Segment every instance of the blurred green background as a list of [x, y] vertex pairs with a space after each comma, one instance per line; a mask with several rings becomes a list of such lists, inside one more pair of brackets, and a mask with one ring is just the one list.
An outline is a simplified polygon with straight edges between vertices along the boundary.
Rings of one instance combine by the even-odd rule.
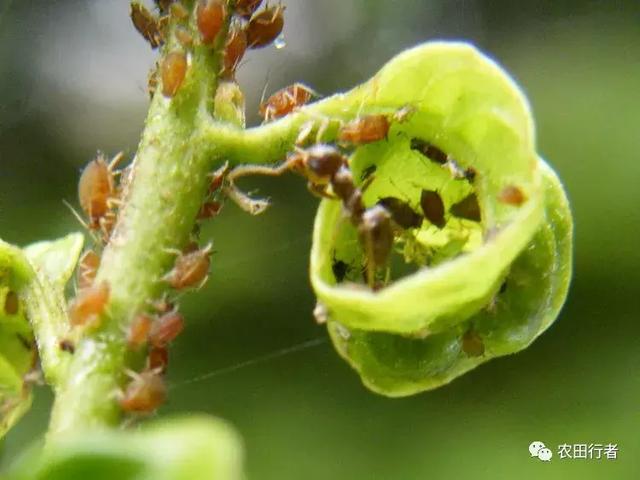
[[[640, 476], [640, 250], [640, 3], [636, 1], [284, 0], [287, 7], [286, 48], [250, 53], [240, 74], [253, 124], [260, 94], [268, 80], [268, 92], [299, 80], [326, 94], [346, 89], [368, 78], [395, 53], [416, 43], [440, 38], [469, 40], [493, 56], [511, 72], [529, 96], [537, 120], [539, 149], [563, 178], [574, 210], [576, 227], [575, 276], [567, 303], [556, 324], [527, 350], [515, 356], [493, 361], [438, 390], [398, 401], [369, 393], [327, 342], [236, 369], [223, 369], [327, 335], [311, 318], [314, 299], [306, 278], [311, 229], [316, 202], [297, 178], [257, 182], [251, 186], [272, 197], [275, 207], [260, 218], [251, 218], [229, 205], [222, 216], [206, 226], [204, 237], [215, 241], [212, 278], [203, 292], [186, 297], [182, 305], [189, 326], [172, 350], [169, 380], [172, 386], [169, 402], [158, 415], [187, 411], [212, 413], [233, 422], [245, 440], [250, 479], [323, 479], [530, 478], [631, 479]], [[112, 154], [121, 149], [133, 155], [146, 110], [146, 73], [154, 58], [129, 23], [127, 0], [37, 0], [0, 5], [0, 238], [20, 245], [79, 229], [61, 199], [74, 202], [79, 169], [100, 149]], [[1, 462], [5, 465], [45, 430], [52, 395], [45, 387], [37, 389], [34, 408], [4, 440]], [[618, 460], [559, 460], [556, 447], [562, 443], [618, 443]], [[556, 454], [549, 464], [530, 458], [527, 447], [534, 440], [544, 441]], [[190, 382], [195, 376], [208, 373], [210, 378]]]

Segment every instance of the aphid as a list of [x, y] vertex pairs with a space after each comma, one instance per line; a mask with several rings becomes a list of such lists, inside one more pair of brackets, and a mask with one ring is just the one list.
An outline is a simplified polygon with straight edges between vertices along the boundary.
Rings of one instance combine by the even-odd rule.
[[250, 18], [253, 14], [260, 6], [263, 0], [236, 0], [236, 12], [237, 14], [246, 18]]
[[199, 211], [197, 215], [197, 220], [202, 220], [212, 218], [218, 215], [222, 208], [222, 204], [217, 201], [206, 201], [202, 206]]
[[[186, 20], [189, 16], [189, 12], [186, 7], [179, 2], [173, 2], [173, 3], [165, 1], [165, 3], [171, 3], [169, 6], [170, 15], [177, 20], [182, 21]], [[166, 6], [161, 10], [166, 11]]]
[[295, 83], [292, 85], [284, 88], [276, 92], [272, 95], [264, 102], [259, 105], [259, 112], [266, 122], [286, 115], [290, 113], [295, 109], [309, 102], [314, 93], [310, 88], [300, 83]]
[[210, 264], [210, 256], [212, 245], [210, 244], [204, 248], [190, 252], [180, 254], [176, 260], [173, 269], [162, 279], [169, 283], [174, 289], [182, 289], [199, 285], [205, 282], [209, 272]]
[[103, 282], [79, 291], [75, 299], [69, 306], [69, 318], [71, 325], [76, 326], [93, 324], [104, 311], [106, 305], [109, 299], [110, 293], [109, 283]]
[[371, 286], [375, 286], [375, 273], [378, 268], [386, 264], [393, 245], [393, 231], [391, 223], [391, 215], [385, 208], [379, 205], [374, 205], [363, 213], [358, 228], [359, 238], [367, 259], [366, 271], [367, 283]]
[[444, 204], [442, 199], [438, 192], [431, 190], [422, 190], [420, 201], [421, 208], [426, 219], [435, 226], [441, 229], [445, 226], [446, 223], [444, 215], [445, 211]]
[[148, 369], [157, 371], [162, 374], [166, 373], [168, 365], [168, 349], [165, 347], [152, 347], [149, 352], [147, 363], [148, 363]]
[[357, 145], [361, 145], [378, 141], [387, 137], [390, 127], [390, 122], [386, 115], [369, 115], [358, 118], [344, 125], [339, 129], [338, 136], [338, 141], [342, 143]]
[[452, 205], [449, 210], [451, 214], [457, 217], [473, 221], [480, 222], [481, 220], [481, 213], [477, 197], [475, 193], [471, 193], [460, 201]]
[[394, 222], [403, 229], [416, 228], [421, 226], [423, 219], [421, 215], [414, 211], [412, 207], [407, 202], [395, 197], [385, 197], [376, 202], [386, 208], [390, 213]]
[[162, 88], [162, 92], [165, 97], [171, 98], [177, 93], [183, 82], [187, 71], [187, 59], [185, 53], [178, 51], [174, 51], [167, 54], [167, 55], [163, 60], [161, 66]]
[[6, 315], [14, 315], [18, 313], [20, 305], [18, 296], [16, 292], [12, 291], [8, 291], [5, 297], [4, 311]]
[[332, 264], [332, 271], [337, 283], [343, 282], [349, 272], [351, 268], [349, 264], [343, 261], [338, 259], [334, 256]]
[[149, 315], [143, 313], [136, 315], [131, 324], [127, 333], [127, 343], [130, 349], [135, 350], [143, 346], [147, 341], [152, 326], [153, 320]]
[[233, 77], [236, 69], [241, 60], [244, 55], [247, 48], [247, 38], [246, 33], [242, 25], [238, 22], [233, 22], [231, 26], [226, 45], [225, 45], [223, 61], [223, 75], [230, 77]]
[[270, 45], [282, 32], [284, 25], [284, 13], [285, 7], [281, 5], [273, 7], [269, 7], [252, 17], [247, 28], [247, 39], [249, 48], [261, 48]]
[[83, 169], [78, 186], [78, 192], [79, 202], [83, 211], [89, 216], [89, 228], [96, 229], [101, 227], [101, 223], [104, 224], [116, 195], [113, 168], [122, 160], [123, 156], [122, 151], [108, 163], [101, 153]]
[[324, 304], [318, 301], [315, 306], [313, 311], [313, 315], [315, 319], [317, 324], [321, 325], [326, 324], [329, 319], [329, 314], [328, 310]]
[[498, 200], [509, 205], [515, 206], [519, 206], [523, 204], [526, 200], [525, 196], [521, 189], [513, 185], [505, 187], [498, 195]]
[[448, 159], [448, 155], [443, 151], [437, 147], [430, 143], [421, 139], [417, 138], [411, 138], [410, 149], [417, 151], [428, 158], [430, 160], [441, 165], [447, 164]]
[[75, 354], [75, 346], [73, 342], [71, 340], [67, 339], [63, 339], [61, 340], [60, 340], [58, 345], [60, 349], [61, 350], [71, 354]]
[[164, 37], [161, 30], [161, 26], [157, 18], [145, 7], [141, 4], [136, 2], [132, 2], [130, 14], [133, 24], [136, 29], [151, 46], [154, 49], [160, 46], [164, 41]]
[[375, 173], [377, 169], [377, 165], [370, 165], [363, 170], [360, 178], [362, 182], [364, 182], [368, 179]]
[[151, 413], [157, 409], [164, 401], [166, 397], [166, 386], [157, 371], [151, 370], [136, 374], [132, 374], [133, 378], [127, 387], [119, 402], [122, 409], [127, 412], [145, 414]]
[[211, 174], [211, 178], [212, 178], [211, 182], [209, 186], [208, 193], [211, 194], [215, 193], [219, 190], [223, 183], [224, 179], [228, 172], [230, 168], [229, 163], [225, 162], [220, 168]]
[[155, 66], [150, 69], [147, 79], [147, 87], [150, 98], [154, 98], [153, 97], [157, 89], [158, 83], [158, 74], [159, 66], [157, 62], [156, 62]]
[[203, 44], [213, 44], [222, 27], [226, 17], [226, 11], [225, 2], [221, 0], [199, 0], [196, 14], [197, 26], [202, 38]]
[[485, 351], [484, 343], [480, 335], [475, 331], [470, 329], [463, 335], [462, 340], [462, 349], [467, 356], [475, 357], [482, 356]]
[[90, 286], [93, 282], [100, 264], [100, 257], [94, 250], [86, 250], [79, 260], [77, 274], [77, 280], [78, 288], [81, 290]]
[[171, 6], [176, 5], [180, 5], [180, 3], [174, 3], [173, 4], [174, 0], [155, 0], [155, 2], [159, 10], [163, 12], [167, 11], [167, 9]]
[[184, 320], [181, 314], [174, 310], [161, 315], [151, 326], [148, 337], [150, 344], [156, 347], [164, 347], [176, 338], [182, 331], [184, 327]]
[[177, 27], [175, 30], [175, 36], [179, 43], [185, 48], [190, 48], [193, 44], [193, 37], [186, 28], [182, 27]]

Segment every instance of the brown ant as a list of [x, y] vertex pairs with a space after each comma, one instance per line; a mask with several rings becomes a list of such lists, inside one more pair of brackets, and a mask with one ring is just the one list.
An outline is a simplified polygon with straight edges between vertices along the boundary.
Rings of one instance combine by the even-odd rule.
[[431, 223], [440, 229], [444, 227], [446, 223], [444, 216], [445, 210], [443, 201], [439, 193], [435, 191], [422, 189], [420, 203], [424, 216]]
[[261, 48], [268, 46], [281, 34], [284, 26], [284, 13], [285, 7], [281, 4], [274, 7], [267, 7], [261, 12], [252, 16], [247, 29], [247, 35], [248, 47], [252, 49]]
[[168, 98], [175, 96], [182, 84], [186, 75], [188, 63], [187, 62], [187, 58], [184, 52], [174, 51], [167, 54], [163, 60], [161, 65], [162, 89], [163, 95]]
[[136, 29], [151, 46], [153, 49], [157, 48], [164, 43], [164, 36], [162, 32], [162, 26], [160, 20], [153, 15], [148, 9], [141, 4], [133, 1], [131, 4], [130, 16], [133, 24]]
[[127, 372], [133, 379], [127, 386], [119, 401], [120, 406], [125, 412], [141, 414], [149, 414], [153, 412], [165, 401], [166, 395], [166, 387], [157, 370], [146, 370], [139, 374], [132, 372]]
[[259, 112], [265, 122], [279, 118], [290, 113], [295, 109], [309, 102], [312, 97], [316, 95], [314, 91], [301, 83], [294, 83], [294, 84], [277, 91], [264, 102], [260, 103]]
[[96, 322], [103, 313], [110, 296], [110, 288], [108, 283], [103, 282], [79, 291], [76, 297], [69, 307], [69, 319], [72, 326], [81, 326], [86, 325], [97, 326]]
[[506, 187], [500, 192], [498, 196], [498, 200], [503, 203], [514, 206], [520, 206], [526, 201], [526, 197], [522, 190], [516, 186], [511, 185]]
[[459, 218], [465, 219], [477, 222], [481, 222], [481, 212], [477, 197], [475, 193], [471, 193], [460, 201], [452, 205], [449, 210], [451, 214]]
[[196, 14], [197, 26], [204, 44], [213, 44], [223, 25], [227, 14], [226, 9], [225, 2], [221, 0], [199, 0]]

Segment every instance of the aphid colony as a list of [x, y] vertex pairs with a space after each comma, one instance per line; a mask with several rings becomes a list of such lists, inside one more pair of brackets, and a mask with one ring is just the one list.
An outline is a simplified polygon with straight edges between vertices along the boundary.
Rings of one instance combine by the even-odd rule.
[[[83, 222], [90, 231], [100, 231], [100, 237], [94, 237], [96, 244], [82, 254], [77, 267], [77, 295], [69, 305], [68, 314], [72, 330], [68, 337], [60, 340], [58, 348], [73, 355], [75, 349], [75, 342], [85, 330], [99, 328], [110, 299], [111, 289], [108, 283], [96, 279], [101, 260], [100, 251], [109, 243], [122, 197], [129, 181], [130, 167], [120, 171], [115, 170], [116, 165], [123, 160], [123, 154], [119, 153], [109, 162], [101, 153], [85, 167], [81, 175], [78, 189], [79, 203], [89, 221]], [[128, 322], [126, 337], [127, 347], [134, 352], [146, 349], [147, 358], [145, 370], [139, 374], [132, 374], [132, 379], [119, 400], [123, 410], [139, 413], [150, 413], [164, 400], [164, 386], [161, 375], [166, 371], [168, 360], [168, 346], [184, 328], [184, 321], [173, 302], [163, 299], [150, 303], [148, 311], [141, 312]], [[173, 266], [159, 281], [178, 291], [190, 288], [198, 288], [206, 282], [210, 267], [211, 244], [200, 248], [196, 242], [191, 242], [181, 251], [171, 250], [168, 254], [174, 256]], [[222, 205], [219, 198], [224, 175], [228, 169], [224, 168], [213, 174], [208, 194], [209, 200], [204, 202], [196, 220], [211, 218], [219, 213]], [[7, 297], [8, 309], [14, 308], [11, 298]]]
[[[189, 55], [195, 45], [203, 45], [222, 52], [222, 64], [220, 76], [233, 81], [237, 68], [247, 49], [256, 49], [268, 46], [281, 36], [284, 25], [284, 6], [267, 4], [264, 9], [258, 12], [263, 0], [237, 0], [233, 9], [227, 0], [198, 0], [195, 4], [195, 28], [189, 28], [190, 11], [179, 1], [169, 0], [156, 0], [159, 15], [154, 14], [138, 2], [132, 2], [130, 15], [134, 26], [144, 39], [155, 49], [165, 44], [170, 33], [174, 35], [178, 45], [167, 52], [156, 67], [150, 73], [148, 83], [149, 92], [152, 97], [157, 88], [159, 74], [162, 86], [162, 92], [165, 97], [172, 98], [178, 93], [187, 75], [190, 62]], [[221, 33], [225, 34], [224, 44], [220, 45]]]

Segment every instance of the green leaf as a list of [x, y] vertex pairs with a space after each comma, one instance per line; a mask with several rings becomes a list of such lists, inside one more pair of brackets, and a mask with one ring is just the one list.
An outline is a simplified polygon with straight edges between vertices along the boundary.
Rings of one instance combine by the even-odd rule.
[[66, 310], [64, 296], [64, 287], [74, 270], [83, 242], [81, 234], [72, 234], [58, 241], [37, 243], [22, 250], [0, 240], [0, 437], [8, 431], [31, 406], [31, 383], [26, 376], [35, 367], [36, 347], [32, 327], [39, 333], [38, 338], [43, 367], [54, 366], [50, 371], [59, 371], [63, 362], [58, 344], [61, 331], [66, 330]]
[[26, 258], [21, 250], [0, 240], [0, 437], [4, 435], [21, 417], [29, 408], [31, 404], [31, 396], [30, 385], [24, 380], [25, 376], [34, 366], [36, 355], [34, 340], [30, 325], [26, 318], [23, 297], [25, 288], [33, 277], [33, 272]]
[[48, 384], [57, 385], [65, 372], [71, 355], [59, 347], [60, 342], [70, 332], [64, 290], [74, 271], [84, 244], [84, 236], [79, 233], [73, 233], [57, 240], [39, 242], [26, 247], [24, 251], [35, 272], [34, 278], [25, 289], [24, 296], [27, 314], [35, 333], [43, 371]]
[[[356, 148], [349, 162], [356, 180], [375, 170], [363, 195], [368, 208], [384, 197], [397, 197], [419, 212], [422, 191], [437, 191], [445, 206], [445, 224], [441, 229], [425, 219], [420, 227], [396, 235], [388, 276], [379, 280], [385, 287], [375, 291], [362, 285], [362, 271], [368, 262], [355, 229], [344, 217], [341, 203], [331, 200], [322, 201], [316, 219], [311, 260], [311, 281], [318, 298], [328, 313], [329, 331], [339, 353], [357, 369], [366, 384], [375, 391], [395, 397], [437, 387], [490, 358], [523, 349], [556, 317], [565, 297], [571, 268], [571, 215], [560, 183], [535, 153], [532, 117], [524, 95], [501, 68], [468, 44], [439, 42], [416, 47], [395, 57], [371, 80], [347, 93], [310, 107], [330, 114], [340, 102], [343, 120], [366, 114], [399, 112], [408, 107], [413, 111], [407, 118], [393, 122], [387, 139]], [[415, 147], [419, 142], [432, 144], [456, 162], [443, 165]], [[475, 196], [480, 210], [480, 219], [464, 218], [464, 209], [458, 205]], [[503, 201], [502, 193], [513, 186], [526, 198], [522, 203]], [[337, 261], [347, 266], [344, 280], [335, 275]], [[471, 180], [460, 174], [472, 171], [476, 175]], [[506, 278], [507, 291], [499, 295]]]
[[16, 480], [83, 480], [87, 478], [94, 480], [201, 480], [239, 480], [244, 478], [242, 470], [243, 453], [240, 439], [230, 426], [219, 420], [203, 416], [193, 416], [184, 418], [163, 419], [136, 431], [119, 431], [75, 432], [69, 436], [60, 438], [54, 443], [48, 444], [46, 449], [33, 451], [18, 462], [9, 478]]

